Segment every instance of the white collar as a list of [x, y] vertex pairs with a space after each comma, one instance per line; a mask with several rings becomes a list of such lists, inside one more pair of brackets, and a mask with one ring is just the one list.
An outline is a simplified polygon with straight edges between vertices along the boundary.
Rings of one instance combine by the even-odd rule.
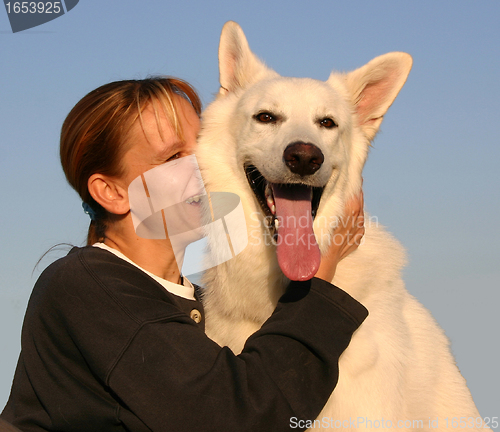
[[131, 260], [119, 251], [101, 242], [94, 243], [92, 246], [101, 248], [110, 252], [133, 265], [144, 272], [156, 281], [161, 285], [168, 291], [173, 294], [190, 300], [195, 300], [194, 292], [194, 288], [190, 281], [185, 277], [182, 278], [183, 282], [183, 285], [179, 285], [159, 277], [148, 271], [144, 269]]

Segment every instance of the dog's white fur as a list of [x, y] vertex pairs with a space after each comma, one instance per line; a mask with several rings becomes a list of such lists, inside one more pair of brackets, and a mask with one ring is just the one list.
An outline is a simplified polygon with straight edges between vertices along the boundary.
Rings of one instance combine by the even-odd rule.
[[[214, 269], [208, 270], [204, 277], [207, 334], [220, 344], [230, 346], [236, 354], [241, 351], [248, 336], [257, 330], [272, 312], [287, 283], [278, 265], [275, 247], [270, 244], [260, 207], [245, 177], [244, 164], [250, 162], [272, 183], [303, 182], [313, 186], [325, 186], [314, 227], [321, 250], [325, 251], [331, 223], [342, 214], [345, 201], [360, 189], [362, 171], [371, 141], [377, 132], [384, 115], [405, 82], [413, 61], [406, 53], [391, 53], [376, 58], [363, 67], [347, 74], [332, 73], [326, 82], [303, 78], [286, 78], [267, 68], [250, 50], [241, 28], [232, 21], [223, 27], [219, 52], [221, 91], [203, 115], [203, 128], [199, 144], [198, 158], [207, 189], [211, 191], [231, 191], [241, 197], [247, 220], [249, 244], [240, 255]], [[350, 429], [348, 420], [390, 421], [394, 427], [419, 430], [440, 430], [453, 429], [452, 418], [478, 418], [479, 414], [451, 353], [448, 339], [427, 310], [406, 291], [401, 275], [406, 256], [401, 245], [381, 227], [367, 223], [364, 245], [340, 263], [333, 282], [367, 307], [370, 315], [353, 337], [352, 342], [340, 359], [340, 378], [336, 388], [319, 418], [345, 421], [343, 429]], [[315, 143], [324, 153], [325, 162], [319, 171], [304, 181], [288, 170], [283, 161], [283, 151], [288, 144], [296, 141]], [[256, 122], [253, 116], [262, 110], [280, 114], [281, 120], [272, 126]], [[339, 126], [332, 129], [318, 128], [317, 118], [334, 118]]]

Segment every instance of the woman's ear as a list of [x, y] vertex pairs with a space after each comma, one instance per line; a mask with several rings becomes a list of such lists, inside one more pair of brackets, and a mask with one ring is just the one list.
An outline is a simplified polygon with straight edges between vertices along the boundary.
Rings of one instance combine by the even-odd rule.
[[100, 174], [93, 174], [88, 181], [88, 188], [89, 192], [96, 202], [100, 204], [105, 210], [113, 214], [122, 215], [130, 211], [130, 206], [128, 198], [128, 191], [116, 179]]

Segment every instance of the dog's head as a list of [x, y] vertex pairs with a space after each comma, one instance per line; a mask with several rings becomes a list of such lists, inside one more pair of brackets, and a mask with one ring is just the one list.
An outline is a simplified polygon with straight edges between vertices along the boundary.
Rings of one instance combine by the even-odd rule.
[[[230, 154], [225, 162], [246, 173], [246, 188], [253, 190], [255, 211], [260, 213], [277, 245], [278, 260], [285, 275], [291, 279], [308, 279], [314, 275], [319, 265], [320, 253], [313, 232], [313, 225], [320, 246], [327, 245], [323, 238], [328, 236], [342, 211], [345, 200], [358, 192], [361, 186], [361, 175], [371, 141], [377, 132], [385, 114], [405, 82], [412, 64], [411, 56], [404, 53], [391, 53], [376, 58], [361, 68], [346, 74], [332, 73], [326, 82], [311, 79], [282, 77], [264, 65], [251, 51], [241, 28], [235, 22], [227, 22], [222, 31], [219, 52], [220, 78], [221, 87], [217, 101], [217, 119], [212, 114], [212, 107], [207, 108], [206, 127], [217, 129], [222, 148], [212, 149]], [[221, 121], [228, 123], [224, 130], [219, 126]]]

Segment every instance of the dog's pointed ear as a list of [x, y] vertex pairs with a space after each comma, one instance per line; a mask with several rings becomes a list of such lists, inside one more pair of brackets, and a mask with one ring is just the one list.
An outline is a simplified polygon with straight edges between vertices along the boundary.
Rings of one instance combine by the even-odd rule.
[[221, 34], [219, 50], [220, 94], [224, 95], [239, 88], [243, 88], [260, 79], [265, 73], [273, 73], [267, 66], [255, 56], [250, 49], [246, 38], [241, 28], [236, 22], [228, 21], [223, 28]]
[[346, 83], [352, 99], [358, 119], [359, 125], [368, 139], [372, 140], [378, 131], [384, 115], [393, 102], [406, 81], [412, 65], [412, 58], [409, 54], [400, 52], [393, 52], [377, 57], [362, 67], [349, 73], [345, 77]]

